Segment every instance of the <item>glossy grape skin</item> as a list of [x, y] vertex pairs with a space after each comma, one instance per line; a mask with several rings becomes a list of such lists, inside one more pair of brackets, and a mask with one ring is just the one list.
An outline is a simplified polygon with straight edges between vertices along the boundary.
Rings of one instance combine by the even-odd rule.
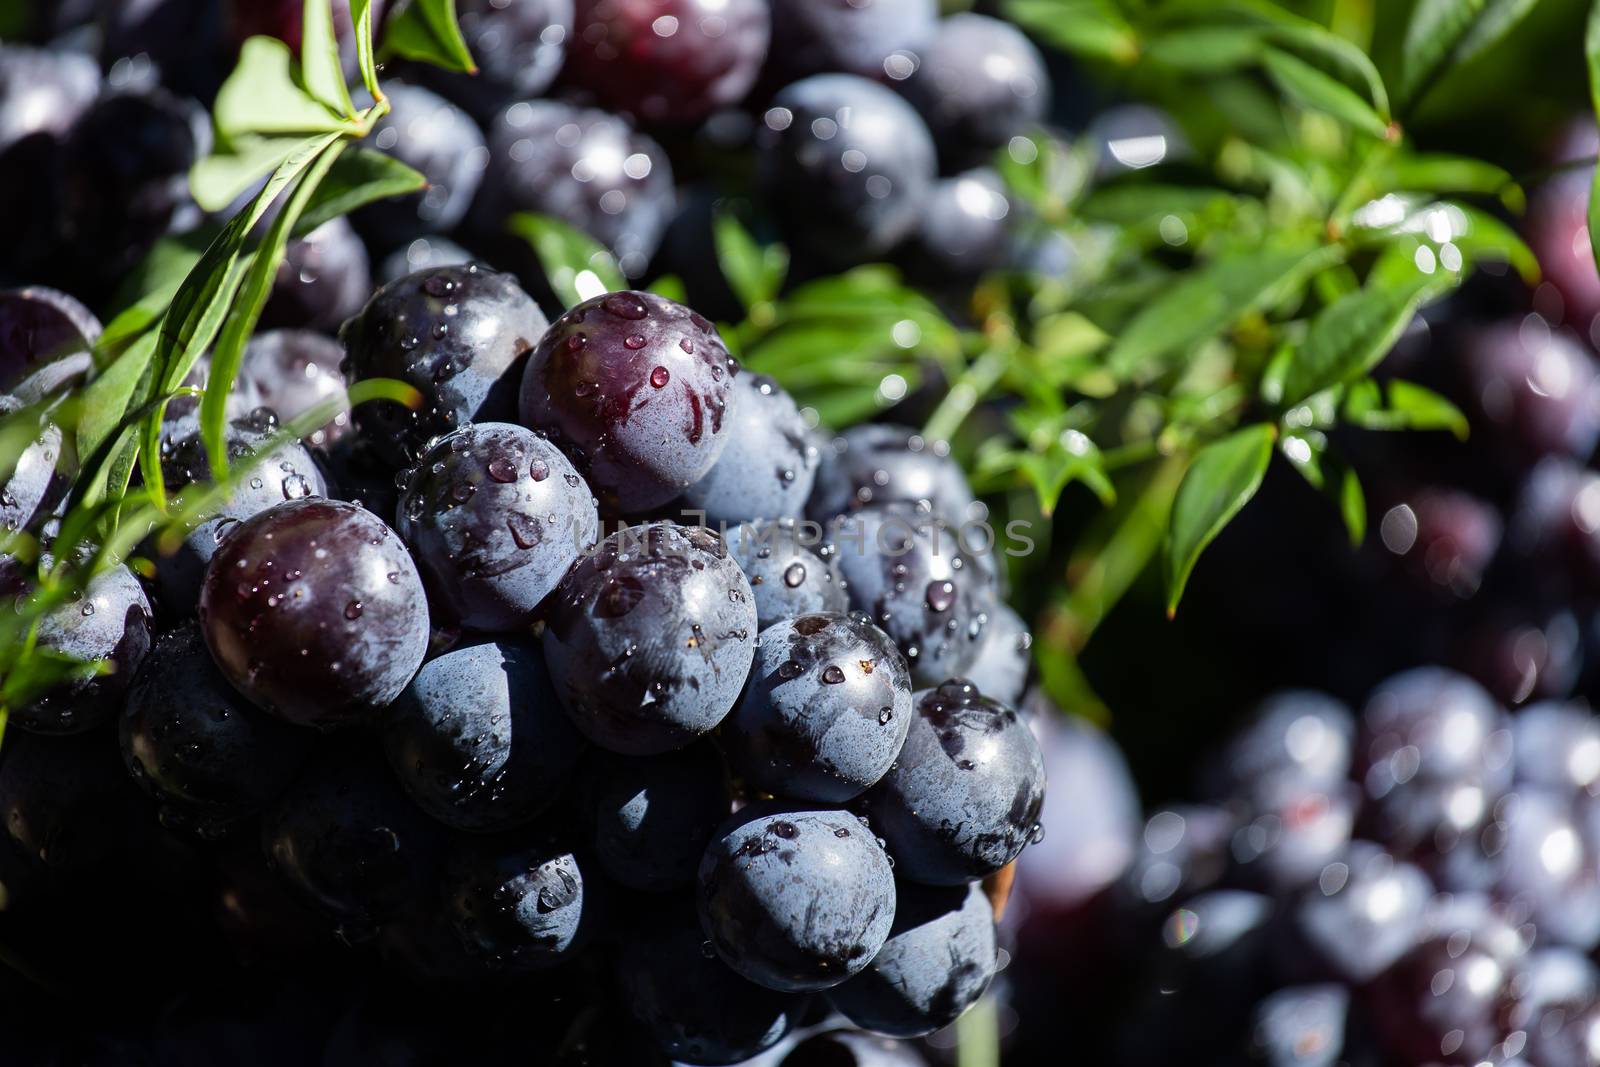
[[703, 512], [709, 525], [802, 517], [813, 486], [821, 454], [816, 435], [800, 413], [792, 397], [773, 380], [765, 375], [739, 374], [732, 383], [731, 411], [727, 431], [728, 442], [716, 464], [683, 494], [681, 506]]
[[462, 35], [480, 70], [472, 76], [426, 66], [418, 73], [424, 82], [471, 113], [479, 122], [487, 124], [509, 101], [535, 98], [547, 90], [561, 69], [572, 34], [574, 17], [573, 0], [457, 0], [457, 13]]
[[92, 104], [100, 89], [100, 72], [91, 58], [73, 52], [42, 49], [9, 43], [0, 49], [0, 131], [0, 149], [6, 148], [25, 137], [41, 133], [59, 137], [67, 133], [75, 120]]
[[340, 333], [347, 351], [346, 378], [352, 383], [376, 377], [396, 378], [414, 385], [423, 395], [422, 408], [414, 411], [389, 401], [362, 405], [353, 413], [356, 427], [378, 453], [396, 466], [410, 463], [434, 437], [475, 421], [509, 421], [515, 410], [515, 393], [523, 359], [548, 328], [544, 314], [512, 277], [470, 264], [418, 272], [382, 287]]
[[724, 962], [703, 952], [704, 935], [688, 900], [667, 904], [628, 932], [617, 966], [619, 985], [635, 1017], [647, 1028], [665, 1053], [687, 1064], [738, 1065], [778, 1043], [801, 1019], [809, 998], [762, 988], [733, 972]]
[[788, 80], [829, 71], [841, 71], [877, 79], [905, 77], [916, 65], [911, 57], [934, 38], [938, 24], [938, 0], [772, 0], [774, 50], [772, 61]]
[[364, 751], [345, 750], [342, 746], [324, 752], [262, 821], [262, 849], [274, 871], [299, 895], [321, 911], [348, 923], [363, 925], [386, 920], [427, 891], [439, 860], [440, 838], [436, 825], [405, 797], [382, 760]]
[[856, 76], [824, 73], [792, 84], [778, 94], [764, 116], [757, 142], [758, 189], [767, 204], [784, 217], [789, 238], [828, 263], [859, 263], [888, 251], [913, 231], [932, 191], [937, 171], [933, 139], [914, 109], [889, 89]]
[[761, 632], [750, 680], [740, 704], [723, 723], [718, 736], [733, 768], [747, 784], [763, 792], [798, 800], [843, 803], [862, 793], [883, 777], [899, 754], [911, 724], [912, 688], [908, 668], [890, 638], [861, 616], [809, 614], [779, 622]]
[[518, 971], [546, 969], [564, 961], [581, 949], [599, 902], [576, 857], [546, 835], [533, 831], [526, 836], [526, 843], [509, 849], [503, 840], [463, 846], [450, 860], [443, 884], [447, 910], [468, 949], [497, 970]]
[[1022, 701], [1032, 663], [1033, 637], [1023, 619], [1004, 602], [996, 602], [990, 610], [988, 623], [979, 647], [964, 676], [982, 692], [1003, 703], [1015, 706]]
[[930, 125], [947, 169], [983, 161], [1015, 135], [1021, 134], [1042, 120], [1052, 89], [1042, 55], [1020, 30], [1006, 22], [983, 15], [962, 12], [942, 21], [935, 36], [920, 53], [920, 62], [902, 88]]
[[170, 827], [191, 827], [205, 837], [222, 833], [233, 823], [268, 806], [290, 786], [309, 750], [311, 737], [249, 705], [218, 672], [196, 626], [192, 622], [160, 637], [132, 683], [118, 726], [123, 759], [134, 779], [161, 804], [163, 823]]
[[315, 498], [286, 502], [243, 522], [229, 533], [208, 567], [198, 610], [206, 641], [224, 674], [255, 704], [295, 723], [326, 729], [369, 720], [401, 694], [420, 665], [429, 639], [428, 614], [420, 576], [398, 537], [375, 516], [354, 504]]
[[[488, 246], [526, 257], [526, 242], [520, 250], [504, 243], [505, 222], [516, 212], [549, 214], [593, 236], [612, 252], [627, 278], [643, 276], [676, 206], [672, 169], [667, 155], [657, 143], [617, 116], [552, 100], [520, 100], [498, 113], [488, 130], [489, 167], [468, 222]], [[513, 262], [497, 255], [496, 262]]]
[[[283, 421], [294, 420], [322, 402], [344, 402], [347, 394], [340, 366], [345, 353], [337, 341], [311, 330], [288, 329], [259, 332], [248, 341], [236, 381], [235, 393], [248, 397], [250, 405], [270, 408]], [[331, 445], [350, 431], [350, 414], [340, 410], [330, 421], [302, 438], [302, 443], [315, 449]]]
[[468, 250], [451, 240], [435, 235], [426, 235], [414, 239], [385, 258], [380, 265], [378, 273], [379, 284], [386, 284], [413, 273], [439, 267], [463, 265], [472, 261], [474, 257]]
[[896, 918], [887, 941], [865, 970], [827, 993], [830, 1003], [858, 1026], [875, 1033], [902, 1038], [922, 1036], [951, 1023], [984, 994], [995, 972], [997, 953], [992, 904], [978, 885], [934, 889], [903, 882], [897, 885]]
[[566, 711], [581, 731], [599, 746], [626, 755], [651, 755], [680, 748], [714, 728], [734, 705], [751, 667], [756, 637], [756, 616], [749, 585], [714, 531], [662, 523], [626, 529], [605, 538], [592, 554], [577, 562], [558, 587], [544, 635], [545, 655]]
[[1004, 185], [998, 174], [988, 167], [979, 167], [937, 181], [904, 259], [908, 270], [936, 281], [970, 281], [1005, 264], [1012, 248], [1011, 205]]
[[1346, 855], [1325, 869], [1314, 884], [1303, 889], [1287, 908], [1293, 943], [1304, 955], [1300, 963], [1314, 977], [1359, 985], [1372, 979], [1410, 949], [1424, 929], [1427, 908], [1435, 889], [1426, 875], [1412, 864], [1399, 862], [1371, 842], [1355, 842]]
[[942, 519], [953, 527], [978, 516], [972, 491], [945, 441], [930, 442], [912, 428], [870, 422], [851, 428], [825, 446], [807, 514], [820, 523], [862, 507], [895, 503], [908, 505], [928, 517]]
[[453, 650], [426, 663], [391, 709], [384, 723], [384, 743], [390, 764], [411, 797], [425, 812], [454, 829], [484, 833], [510, 829], [528, 822], [556, 801], [586, 746], [562, 714], [541, 655], [530, 642], [509, 638]]
[[[152, 609], [138, 580], [125, 565], [115, 565], [92, 577], [83, 593], [68, 599], [45, 614], [39, 622], [35, 647], [84, 663], [108, 660], [106, 673], [81, 676], [59, 683], [28, 704], [10, 709], [8, 724], [30, 732], [53, 734], [74, 733], [96, 728], [114, 717], [152, 642]], [[25, 586], [16, 585], [15, 561], [0, 555], [0, 587], [11, 596], [21, 595]]]
[[846, 812], [757, 804], [733, 815], [707, 848], [698, 873], [698, 904], [701, 923], [719, 957], [745, 978], [771, 989], [796, 993], [835, 986], [866, 967], [889, 935], [895, 910], [895, 887], [889, 859], [860, 820]]
[[556, 321], [535, 346], [522, 380], [520, 407], [521, 423], [546, 434], [572, 458], [607, 514], [636, 513], [664, 504], [706, 475], [723, 452], [732, 433], [729, 406], [739, 399], [732, 386], [737, 367], [712, 324], [681, 304], [649, 293], [627, 291], [604, 294], [575, 306]]
[[38, 285], [0, 292], [0, 391], [29, 404], [54, 394], [64, 386], [79, 381], [92, 365], [91, 347], [103, 332], [100, 322], [85, 305], [64, 292]]
[[514, 630], [532, 623], [536, 610], [579, 557], [599, 538], [600, 522], [589, 489], [560, 451], [544, 437], [513, 423], [481, 422], [452, 432], [433, 444], [410, 473], [397, 509], [397, 529], [412, 549], [436, 602], [461, 625], [490, 632]]
[[73, 877], [96, 867], [129, 848], [136, 841], [135, 822], [148, 817], [139, 804], [139, 794], [119, 765], [114, 748], [102, 736], [43, 737], [19, 731], [8, 738], [0, 760], [0, 839], [20, 864], [14, 878], [6, 862], [6, 890], [12, 897], [39, 884], [42, 877]]
[[1511, 722], [1517, 781], [1557, 792], [1595, 792], [1600, 785], [1600, 724], [1586, 705], [1575, 703], [1542, 702], [1525, 707]]
[[1347, 1017], [1350, 1006], [1350, 991], [1342, 986], [1327, 984], [1286, 988], [1265, 998], [1258, 1004], [1254, 1015], [1249, 1053], [1252, 1061], [1271, 1067], [1335, 1067], [1345, 1049], [1344, 1043]]
[[347, 219], [339, 216], [289, 243], [261, 321], [267, 326], [315, 329], [333, 334], [350, 317], [358, 313], [374, 291], [368, 250]]
[[852, 606], [865, 614], [896, 641], [911, 667], [914, 682], [933, 686], [965, 672], [979, 652], [996, 596], [992, 579], [972, 556], [963, 551], [956, 531], [937, 527], [934, 520], [902, 505], [864, 507], [839, 521], [830, 530], [840, 572], [844, 576]]
[[1462, 367], [1469, 398], [1479, 421], [1522, 456], [1535, 459], [1545, 455], [1569, 455], [1581, 460], [1591, 456], [1600, 437], [1600, 369], [1588, 347], [1569, 333], [1536, 322], [1502, 322], [1481, 328], [1469, 336], [1462, 355]]
[[[0, 484], [0, 538], [22, 531], [45, 518], [65, 496], [69, 488], [66, 478], [57, 469], [61, 461], [62, 435], [60, 427], [51, 422], [40, 422], [37, 435], [18, 455], [7, 480]], [[26, 407], [17, 397], [0, 394], [0, 418], [12, 415]]]
[[747, 523], [729, 528], [724, 537], [729, 551], [751, 584], [761, 629], [798, 615], [817, 612], [844, 613], [850, 608], [847, 591], [834, 559], [836, 553], [826, 544], [813, 547], [802, 543], [802, 529], [790, 520], [773, 523]]
[[427, 190], [400, 198], [383, 200], [361, 208], [354, 221], [368, 241], [385, 250], [426, 234], [449, 232], [463, 220], [482, 181], [489, 158], [483, 135], [468, 115], [426, 88], [390, 81], [381, 85], [393, 108], [375, 127], [371, 139], [375, 147], [421, 173], [427, 182]]
[[1257, 707], [1251, 723], [1232, 737], [1207, 773], [1210, 794], [1216, 797], [1247, 796], [1260, 787], [1284, 781], [1325, 788], [1336, 785], [1348, 777], [1355, 743], [1356, 721], [1348, 707], [1329, 695], [1311, 690], [1287, 690], [1270, 695]]
[[766, 0], [660, 0], [642, 4], [632, 0], [577, 0], [575, 28], [563, 74], [566, 80], [594, 94], [609, 109], [631, 113], [648, 122], [688, 122], [737, 103], [751, 90], [768, 50], [772, 21]]
[[1037, 741], [1016, 711], [982, 696], [970, 684], [958, 679], [914, 695], [914, 712], [904, 747], [890, 772], [866, 795], [866, 808], [874, 830], [885, 839], [900, 877], [930, 885], [954, 885], [990, 875], [1018, 857], [1038, 832], [1045, 788], [1045, 766]]
[[641, 892], [664, 892], [692, 885], [702, 854], [713, 833], [728, 816], [731, 802], [722, 763], [709, 743], [701, 742], [678, 752], [649, 758], [612, 756], [597, 757], [589, 773], [583, 797], [593, 825], [593, 853], [607, 875], [621, 885]]

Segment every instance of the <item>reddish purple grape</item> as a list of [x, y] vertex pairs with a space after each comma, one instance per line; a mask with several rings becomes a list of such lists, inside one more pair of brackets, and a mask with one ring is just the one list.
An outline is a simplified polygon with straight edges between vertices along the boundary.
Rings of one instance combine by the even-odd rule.
[[707, 474], [725, 447], [732, 379], [738, 368], [710, 322], [682, 305], [651, 293], [624, 291], [593, 298], [571, 309], [546, 332], [532, 353], [522, 383], [520, 411], [523, 424], [544, 432], [565, 451], [586, 478], [606, 513], [637, 513], [666, 503]]
[[566, 79], [596, 95], [604, 105], [651, 121], [686, 122], [739, 102], [752, 88], [767, 52], [771, 29], [767, 0], [578, 0], [575, 30], [565, 69]]

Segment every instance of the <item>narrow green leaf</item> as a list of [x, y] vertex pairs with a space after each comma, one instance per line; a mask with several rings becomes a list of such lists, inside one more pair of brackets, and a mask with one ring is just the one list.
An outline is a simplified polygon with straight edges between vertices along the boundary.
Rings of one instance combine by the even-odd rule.
[[508, 229], [527, 240], [534, 249], [556, 295], [569, 307], [605, 292], [627, 289], [628, 283], [612, 255], [598, 241], [563, 221], [547, 216], [523, 213], [513, 216], [508, 223]]
[[82, 412], [77, 425], [77, 449], [84, 457], [94, 453], [120, 424], [141, 381], [149, 370], [160, 335], [152, 329], [141, 335], [113, 362], [84, 389], [82, 400]]
[[1530, 285], [1538, 284], [1541, 272], [1537, 257], [1514, 229], [1495, 215], [1464, 204], [1451, 202], [1445, 206], [1465, 220], [1465, 229], [1452, 237], [1451, 242], [1470, 260], [1490, 260], [1507, 263]]
[[713, 222], [713, 233], [718, 265], [730, 287], [747, 310], [774, 298], [777, 289], [770, 289], [760, 247], [738, 219], [728, 212], [719, 212]]
[[213, 119], [220, 134], [227, 140], [250, 134], [303, 134], [329, 132], [346, 128], [350, 122], [308, 93], [295, 80], [292, 55], [288, 45], [276, 38], [257, 36], [245, 40], [238, 64], [219, 91], [213, 109]]
[[365, 87], [374, 100], [382, 99], [376, 67], [372, 6], [372, 0], [350, 0], [350, 10], [355, 37], [358, 64]]
[[1411, 382], [1395, 379], [1383, 385], [1369, 380], [1356, 383], [1346, 391], [1339, 415], [1347, 422], [1365, 429], [1381, 431], [1416, 430], [1448, 431], [1463, 441], [1469, 436], [1470, 425], [1466, 417], [1453, 403], [1431, 390]]
[[301, 69], [305, 87], [312, 96], [331, 109], [351, 118], [357, 114], [344, 77], [335, 31], [331, 0], [304, 0], [302, 19]]
[[350, 213], [374, 201], [414, 193], [427, 188], [426, 178], [416, 170], [387, 154], [363, 147], [355, 147], [341, 154], [327, 175], [318, 185], [296, 226], [295, 235], [301, 236], [336, 218]]
[[1509, 172], [1489, 162], [1469, 157], [1446, 154], [1415, 154], [1401, 153], [1388, 160], [1377, 176], [1381, 191], [1476, 194], [1499, 197], [1512, 211], [1520, 211], [1525, 203], [1523, 192]]
[[345, 147], [345, 141], [336, 141], [326, 146], [298, 179], [254, 255], [239, 292], [216, 340], [207, 386], [200, 405], [200, 432], [213, 472], [227, 471], [226, 431], [227, 427], [226, 406], [245, 348], [271, 292], [293, 228], [320, 183]]
[[1369, 103], [1343, 83], [1288, 52], [1270, 47], [1263, 55], [1263, 64], [1268, 74], [1283, 92], [1305, 107], [1326, 113], [1353, 128], [1379, 139], [1390, 139], [1391, 133], [1389, 125]]
[[1301, 246], [1229, 254], [1191, 272], [1143, 307], [1126, 326], [1106, 358], [1108, 369], [1120, 378], [1128, 378], [1153, 363], [1218, 333], [1249, 310], [1271, 304], [1275, 295], [1298, 284], [1321, 267], [1337, 262], [1342, 253], [1334, 246]]
[[1276, 431], [1274, 425], [1262, 423], [1246, 427], [1199, 450], [1185, 475], [1173, 502], [1164, 554], [1168, 593], [1167, 604], [1169, 616], [1175, 613], [1193, 568], [1202, 552], [1258, 491], [1270, 461]]
[[1006, 17], [1046, 41], [1079, 56], [1125, 64], [1133, 62], [1139, 56], [1139, 44], [1133, 29], [1110, 0], [1006, 0], [1003, 10]]
[[1147, 182], [1129, 182], [1101, 187], [1084, 200], [1079, 207], [1079, 214], [1084, 218], [1126, 225], [1142, 223], [1169, 215], [1198, 215], [1222, 205], [1234, 204], [1238, 198], [1222, 189]]
[[1305, 480], [1331, 503], [1339, 513], [1353, 547], [1358, 547], [1364, 541], [1367, 520], [1364, 494], [1357, 473], [1336, 453], [1329, 448], [1325, 435], [1318, 431], [1288, 433], [1279, 441], [1279, 451]]
[[1406, 285], [1368, 287], [1338, 299], [1316, 315], [1304, 343], [1296, 351], [1284, 379], [1282, 402], [1286, 407], [1296, 405], [1315, 393], [1366, 374], [1384, 357], [1408, 325], [1422, 302], [1440, 285], [1440, 278], [1417, 273]]
[[1538, 0], [1419, 0], [1407, 28], [1400, 79], [1399, 99], [1406, 108], [1414, 107], [1445, 72], [1468, 61], [1503, 37], [1534, 8]]
[[455, 0], [403, 0], [387, 19], [384, 46], [384, 53], [424, 62], [457, 72], [476, 73], [477, 68], [457, 23]]
[[1188, 74], [1211, 75], [1253, 67], [1261, 58], [1265, 35], [1258, 27], [1235, 25], [1201, 25], [1174, 29], [1160, 34], [1146, 44], [1141, 59]]

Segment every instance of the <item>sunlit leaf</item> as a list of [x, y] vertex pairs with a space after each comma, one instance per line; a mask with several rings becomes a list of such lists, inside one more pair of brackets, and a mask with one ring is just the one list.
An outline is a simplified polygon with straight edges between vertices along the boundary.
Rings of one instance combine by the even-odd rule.
[[1298, 347], [1287, 369], [1283, 384], [1282, 403], [1292, 406], [1317, 392], [1364, 375], [1385, 356], [1415, 315], [1418, 307], [1442, 282], [1436, 277], [1416, 273], [1408, 282], [1395, 286], [1371, 286], [1340, 298], [1322, 310], [1313, 321], [1305, 342]]
[[1006, 0], [1004, 7], [1005, 16], [1049, 43], [1084, 57], [1126, 63], [1133, 61], [1139, 52], [1137, 39], [1132, 28], [1110, 0]]
[[1379, 139], [1388, 139], [1391, 135], [1390, 126], [1369, 103], [1344, 84], [1288, 52], [1269, 48], [1263, 56], [1263, 63], [1269, 75], [1282, 91], [1303, 106], [1326, 113], [1352, 127]]
[[623, 290], [629, 287], [614, 257], [595, 239], [563, 221], [547, 216], [524, 213], [512, 216], [507, 227], [532, 245], [554, 292], [567, 308], [605, 292]]
[[296, 81], [293, 70], [293, 57], [287, 44], [275, 38], [259, 36], [245, 40], [238, 65], [219, 90], [213, 110], [213, 119], [220, 134], [228, 141], [241, 135], [304, 134], [331, 132], [347, 127], [348, 120], [313, 97]]
[[1406, 32], [1398, 96], [1402, 106], [1413, 107], [1444, 72], [1466, 62], [1504, 36], [1533, 9], [1539, 0], [1418, 0]]
[[387, 154], [367, 148], [356, 147], [341, 154], [327, 175], [318, 186], [295, 228], [296, 236], [303, 235], [338, 217], [349, 213], [377, 200], [414, 193], [426, 189], [427, 179], [418, 171]]
[[301, 69], [305, 88], [316, 99], [331, 109], [353, 119], [356, 113], [344, 76], [335, 32], [331, 0], [305, 0], [302, 15]]
[[1276, 430], [1271, 424], [1257, 424], [1237, 431], [1200, 449], [1187, 471], [1173, 501], [1164, 555], [1167, 582], [1167, 604], [1169, 615], [1175, 612], [1196, 562], [1204, 550], [1258, 491], [1270, 461]]
[[385, 21], [384, 51], [404, 58], [421, 61], [453, 71], [475, 73], [477, 68], [460, 30], [457, 20], [455, 0], [400, 0]]

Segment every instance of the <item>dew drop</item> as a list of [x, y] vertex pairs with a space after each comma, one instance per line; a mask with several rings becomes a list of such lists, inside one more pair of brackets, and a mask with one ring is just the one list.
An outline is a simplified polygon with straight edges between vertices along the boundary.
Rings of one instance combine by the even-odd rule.
[[846, 679], [845, 674], [841, 668], [836, 665], [829, 665], [822, 673], [822, 680], [825, 684], [834, 685], [843, 683]]
[[662, 366], [658, 366], [651, 371], [650, 378], [650, 382], [652, 386], [658, 389], [665, 387], [668, 383], [670, 379], [670, 374], [667, 368]]
[[624, 340], [624, 345], [627, 349], [635, 351], [644, 348], [647, 342], [643, 336], [638, 334], [633, 334], [627, 336]]
[[888, 725], [893, 719], [893, 713], [892, 708], [886, 706], [881, 708], [878, 717], [879, 725]]
[[516, 467], [512, 462], [504, 457], [496, 457], [488, 462], [487, 472], [490, 478], [499, 483], [511, 483], [516, 481], [518, 474]]
[[928, 584], [925, 593], [925, 598], [928, 608], [935, 612], [943, 612], [948, 610], [955, 601], [956, 588], [953, 582], [947, 581], [935, 581]]
[[343, 614], [346, 619], [353, 621], [361, 617], [364, 609], [362, 602], [358, 600], [352, 600], [345, 606]]
[[543, 533], [537, 519], [518, 512], [507, 515], [506, 524], [515, 544], [522, 550], [532, 549], [542, 541]]
[[549, 467], [542, 459], [534, 459], [530, 466], [530, 476], [536, 482], [542, 482], [549, 476]]

